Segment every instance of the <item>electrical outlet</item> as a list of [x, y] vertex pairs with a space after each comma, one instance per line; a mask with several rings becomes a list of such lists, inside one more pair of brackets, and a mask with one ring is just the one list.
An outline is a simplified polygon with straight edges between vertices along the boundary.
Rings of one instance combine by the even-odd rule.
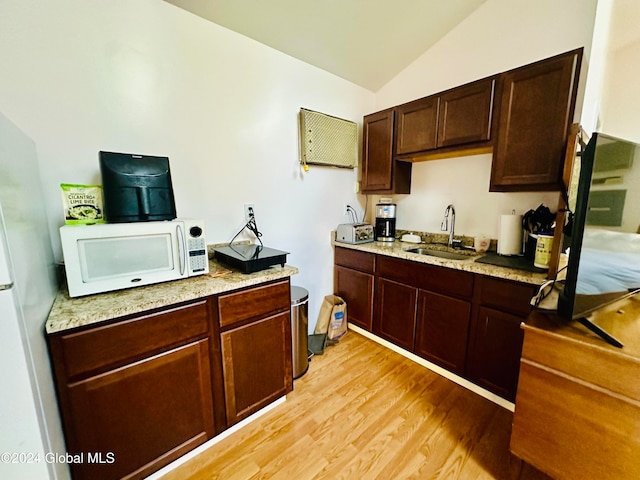
[[348, 203], [344, 203], [343, 206], [343, 215], [349, 215], [349, 205]]
[[245, 221], [249, 222], [248, 221], [252, 218], [251, 217], [255, 215], [255, 204], [251, 203], [245, 203], [244, 206], [244, 211]]

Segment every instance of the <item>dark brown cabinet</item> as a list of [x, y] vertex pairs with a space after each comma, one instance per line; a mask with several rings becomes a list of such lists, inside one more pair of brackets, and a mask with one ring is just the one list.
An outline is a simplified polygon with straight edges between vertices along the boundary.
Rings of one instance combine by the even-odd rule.
[[396, 155], [406, 154], [429, 150], [436, 148], [437, 142], [438, 122], [439, 96], [431, 96], [396, 107]]
[[515, 398], [522, 345], [521, 323], [530, 311], [529, 303], [537, 288], [533, 285], [382, 255], [377, 255], [336, 246], [334, 284], [336, 293], [346, 300], [350, 322], [396, 345], [452, 372], [510, 401]]
[[414, 287], [383, 278], [377, 279], [376, 300], [377, 304], [376, 311], [376, 323], [374, 327], [374, 332], [383, 338], [409, 351], [414, 351], [417, 299], [418, 289]]
[[459, 152], [487, 153], [493, 151], [490, 191], [548, 191], [561, 189], [567, 140], [574, 113], [582, 54], [581, 48], [522, 67], [378, 112], [364, 117], [363, 140], [362, 192], [379, 194], [410, 193], [411, 173], [411, 161], [419, 161], [453, 156]]
[[419, 294], [416, 338], [415, 343], [415, 353], [420, 356], [451, 371], [460, 375], [464, 374], [468, 331], [470, 321], [471, 305], [469, 301], [458, 299], [435, 293], [421, 290]]
[[477, 276], [475, 295], [478, 303], [477, 313], [472, 323], [467, 364], [468, 375], [477, 384], [511, 401], [515, 399], [518, 379], [519, 363], [522, 350], [523, 335], [521, 324], [530, 310], [529, 302], [535, 291], [534, 286], [495, 278]]
[[438, 122], [437, 147], [449, 147], [481, 142], [489, 140], [491, 136], [492, 119], [495, 78], [490, 78], [468, 84], [445, 92], [440, 97], [440, 111]]
[[465, 272], [383, 256], [379, 256], [378, 260], [374, 323], [374, 333], [391, 342], [441, 366], [457, 373], [463, 373], [464, 369], [471, 307], [470, 299], [473, 291], [473, 274]]
[[291, 354], [290, 295], [289, 281], [286, 280], [234, 292], [217, 297], [217, 312], [220, 329], [224, 392], [227, 425], [231, 426], [291, 391], [293, 387], [292, 359]]
[[194, 303], [97, 327], [51, 335], [49, 341], [68, 453], [101, 454], [104, 463], [88, 460], [70, 465], [74, 478], [142, 478], [214, 436], [216, 432], [211, 376], [210, 329], [206, 301]]
[[411, 175], [411, 163], [395, 160], [393, 147], [394, 135], [394, 118], [395, 114], [393, 108], [365, 116], [363, 124], [363, 164], [362, 168], [361, 189], [364, 193], [390, 193], [403, 194], [410, 193]]
[[372, 331], [374, 282], [375, 255], [336, 246], [334, 257], [334, 293], [344, 299], [348, 307], [348, 321], [370, 332]]
[[220, 432], [292, 390], [290, 303], [290, 287], [288, 278], [183, 304], [121, 318], [100, 324], [48, 335], [48, 340], [68, 452], [73, 455], [83, 453], [85, 461], [70, 464], [73, 479], [143, 478], [213, 437]]
[[507, 72], [502, 75], [502, 94], [499, 100], [499, 123], [497, 140], [495, 144], [490, 187], [490, 191], [527, 191], [560, 190], [562, 186], [562, 177], [567, 138], [574, 111], [582, 53], [579, 49]]
[[221, 333], [221, 342], [224, 376], [224, 385], [227, 420], [229, 427], [277, 399], [292, 391], [291, 339], [290, 324], [290, 314], [286, 312], [269, 317]]

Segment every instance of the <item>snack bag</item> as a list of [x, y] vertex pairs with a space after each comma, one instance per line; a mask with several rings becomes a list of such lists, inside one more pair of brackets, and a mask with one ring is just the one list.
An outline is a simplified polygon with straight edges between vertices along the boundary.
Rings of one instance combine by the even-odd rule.
[[64, 209], [65, 223], [69, 225], [105, 223], [103, 211], [102, 186], [95, 185], [61, 184]]

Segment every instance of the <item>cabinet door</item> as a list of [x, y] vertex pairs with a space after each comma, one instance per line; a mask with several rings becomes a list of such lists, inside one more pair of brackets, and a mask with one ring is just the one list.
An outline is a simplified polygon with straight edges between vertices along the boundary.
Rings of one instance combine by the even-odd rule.
[[346, 300], [348, 321], [368, 331], [372, 331], [372, 309], [374, 279], [373, 275], [346, 268], [339, 266], [335, 266], [334, 276], [334, 289], [337, 295]]
[[500, 103], [499, 130], [493, 158], [490, 191], [514, 191], [559, 190], [562, 184], [562, 173], [569, 126], [573, 118], [582, 49], [519, 68], [503, 74], [503, 88]]
[[415, 325], [417, 301], [417, 289], [379, 277], [376, 290], [377, 302], [375, 320], [374, 333], [409, 351], [413, 351], [415, 335]]
[[438, 124], [438, 130], [437, 147], [454, 146], [477, 142], [487, 141], [490, 137], [494, 88], [496, 80], [492, 78], [472, 83], [443, 93], [440, 98], [440, 112]]
[[397, 107], [396, 112], [396, 153], [401, 154], [412, 153], [421, 151], [434, 149], [436, 146], [439, 98], [436, 96], [425, 98]]
[[523, 339], [523, 333], [520, 325], [523, 318], [507, 313], [482, 306], [479, 307], [474, 329], [474, 340], [469, 355], [468, 372], [475, 382], [493, 392], [513, 402], [516, 393]]
[[[203, 339], [101, 374], [70, 384], [67, 389], [70, 422], [65, 423], [69, 454], [85, 453], [84, 462], [71, 464], [73, 478], [141, 478], [167, 464], [210, 438], [214, 436], [213, 408], [209, 356], [209, 340]], [[101, 453], [103, 463], [96, 463], [86, 456]]]
[[363, 156], [362, 191], [368, 193], [391, 193], [406, 194], [410, 193], [411, 173], [411, 163], [393, 160], [393, 144], [394, 110], [386, 110], [363, 117]]
[[451, 371], [460, 374], [464, 372], [467, 342], [469, 328], [471, 307], [470, 302], [420, 290], [418, 304], [417, 330], [415, 344], [415, 353], [422, 357]]
[[230, 426], [292, 391], [292, 373], [290, 312], [283, 313], [221, 333], [221, 342], [225, 396], [228, 426]]
[[363, 140], [364, 144], [363, 153], [363, 159], [364, 165], [362, 182], [363, 180], [362, 190], [390, 190], [392, 186], [393, 140], [393, 130], [394, 114], [393, 109], [381, 112], [364, 117], [363, 134]]

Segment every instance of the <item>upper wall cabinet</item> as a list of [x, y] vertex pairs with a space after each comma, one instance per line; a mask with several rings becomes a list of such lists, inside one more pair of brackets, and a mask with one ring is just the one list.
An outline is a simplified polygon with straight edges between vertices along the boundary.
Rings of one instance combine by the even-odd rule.
[[363, 193], [390, 193], [401, 194], [410, 192], [411, 174], [411, 163], [394, 160], [393, 153], [394, 127], [394, 109], [389, 109], [363, 117], [363, 154], [362, 189]]
[[502, 83], [503, 88], [499, 103], [499, 124], [493, 159], [490, 191], [532, 191], [559, 190], [562, 185], [562, 177], [568, 130], [573, 118], [582, 53], [579, 49], [519, 68], [503, 74]]
[[494, 92], [495, 88], [495, 78], [489, 78], [456, 88], [443, 93], [440, 97], [440, 112], [438, 120], [437, 147], [448, 147], [486, 141], [490, 139]]
[[410, 192], [411, 162], [459, 155], [463, 152], [486, 153], [493, 151], [490, 191], [544, 191], [561, 189], [568, 130], [573, 119], [582, 53], [582, 48], [557, 56], [385, 110], [364, 117], [362, 188], [363, 193], [397, 194]]
[[439, 96], [431, 96], [396, 107], [396, 153], [399, 155], [434, 149], [437, 145], [437, 133], [439, 100]]
[[409, 154], [427, 153], [436, 149], [486, 142], [490, 139], [495, 77], [478, 81], [396, 107], [396, 156], [414, 156]]

